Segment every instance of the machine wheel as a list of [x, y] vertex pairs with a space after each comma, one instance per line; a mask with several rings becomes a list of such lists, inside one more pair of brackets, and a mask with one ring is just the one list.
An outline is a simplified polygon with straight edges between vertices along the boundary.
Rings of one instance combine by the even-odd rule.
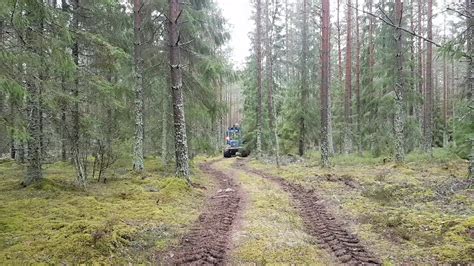
[[250, 152], [250, 150], [243, 148], [239, 150], [240, 155], [241, 157], [245, 157], [249, 156]]
[[232, 155], [230, 150], [225, 150], [223, 155], [225, 159], [226, 158], [230, 158]]

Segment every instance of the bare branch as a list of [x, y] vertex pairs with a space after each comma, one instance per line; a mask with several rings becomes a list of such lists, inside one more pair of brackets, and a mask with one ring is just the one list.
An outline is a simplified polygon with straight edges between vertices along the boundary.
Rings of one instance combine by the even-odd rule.
[[397, 29], [399, 29], [407, 33], [412, 35], [425, 41], [433, 44], [438, 47], [441, 47], [441, 45], [432, 40], [425, 37], [411, 30], [405, 28], [398, 25], [396, 25], [392, 22], [385, 19], [379, 16], [367, 11], [358, 9], [357, 7], [351, 6], [350, 7], [352, 8], [360, 11], [364, 13], [380, 20], [386, 24]]

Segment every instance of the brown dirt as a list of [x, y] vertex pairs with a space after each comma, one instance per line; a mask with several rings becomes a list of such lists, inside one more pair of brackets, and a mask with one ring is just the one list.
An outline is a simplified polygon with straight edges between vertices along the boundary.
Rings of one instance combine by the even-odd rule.
[[223, 264], [227, 261], [227, 257], [229, 253], [232, 230], [236, 223], [241, 208], [242, 194], [240, 186], [233, 180], [231, 176], [215, 169], [210, 165], [214, 162], [210, 162], [200, 166], [202, 171], [216, 179], [218, 187], [216, 193], [210, 197], [204, 210], [188, 234], [183, 237], [179, 246], [172, 253], [171, 264], [178, 264], [203, 265], [214, 264]]
[[290, 193], [303, 220], [307, 233], [316, 238], [317, 243], [323, 248], [329, 250], [341, 263], [348, 264], [381, 264], [381, 261], [378, 259], [364, 247], [358, 238], [344, 229], [342, 225], [327, 209], [326, 205], [319, 198], [314, 190], [304, 188], [300, 185], [291, 183], [280, 177], [272, 176], [257, 170], [246, 167], [244, 162], [237, 166], [244, 170], [271, 180], [279, 184], [285, 192]]

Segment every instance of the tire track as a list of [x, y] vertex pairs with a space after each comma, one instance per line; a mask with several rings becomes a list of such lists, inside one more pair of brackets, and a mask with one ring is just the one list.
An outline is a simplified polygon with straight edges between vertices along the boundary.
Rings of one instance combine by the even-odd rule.
[[174, 252], [172, 263], [179, 265], [208, 265], [223, 264], [226, 262], [231, 238], [232, 228], [235, 223], [241, 208], [242, 194], [240, 186], [229, 176], [220, 171], [212, 168], [211, 164], [217, 161], [212, 161], [199, 166], [201, 170], [218, 181], [218, 189], [216, 193], [208, 199], [207, 205], [202, 213], [188, 234], [183, 237], [179, 246]]
[[382, 262], [366, 249], [357, 237], [346, 230], [343, 227], [327, 209], [313, 190], [307, 189], [300, 185], [291, 183], [280, 177], [269, 175], [261, 171], [247, 167], [244, 163], [237, 165], [239, 169], [243, 169], [248, 172], [255, 174], [273, 181], [279, 184], [283, 190], [291, 194], [303, 220], [307, 233], [316, 238], [316, 242], [323, 248], [329, 250], [336, 257], [339, 262], [346, 264], [380, 265]]

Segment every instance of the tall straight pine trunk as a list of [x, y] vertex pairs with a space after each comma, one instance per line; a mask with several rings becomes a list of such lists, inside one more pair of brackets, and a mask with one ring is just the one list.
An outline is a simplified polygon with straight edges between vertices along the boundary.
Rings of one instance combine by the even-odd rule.
[[329, 100], [330, 60], [330, 7], [329, 0], [322, 0], [322, 30], [321, 53], [321, 88], [320, 92], [321, 110], [321, 154], [322, 164], [325, 168], [330, 166], [329, 157], [329, 136], [328, 131], [329, 119], [329, 113], [330, 111], [328, 98]]
[[[426, 85], [425, 92], [424, 115], [424, 150], [429, 153], [432, 154], [433, 126], [433, 98], [432, 61], [432, 43], [428, 41], [427, 45], [426, 68]], [[427, 25], [427, 38], [431, 41], [433, 37], [432, 28], [432, 0], [428, 0], [427, 17], [428, 22]]]
[[303, 0], [303, 18], [302, 37], [301, 70], [301, 76], [300, 103], [301, 111], [300, 109], [299, 132], [299, 155], [303, 157], [305, 150], [305, 145], [306, 125], [305, 116], [307, 106], [308, 94], [308, 63], [307, 65], [309, 52], [308, 41], [308, 4], [308, 0]]
[[[467, 20], [467, 29], [468, 27], [467, 38], [468, 42], [467, 46], [467, 50], [468, 54], [473, 55], [474, 39], [474, 2], [471, 0], [466, 0], [466, 8], [471, 16]], [[468, 61], [468, 64], [466, 74], [467, 75], [466, 80], [468, 99], [471, 102], [472, 98], [474, 82], [474, 60], [472, 56]], [[471, 141], [471, 150], [469, 158], [469, 178], [474, 178], [474, 137]]]
[[[39, 76], [36, 70], [25, 63], [26, 68], [25, 68], [27, 76], [25, 77], [28, 94], [27, 105], [27, 132], [29, 137], [27, 142], [28, 144], [27, 163], [28, 161], [26, 175], [21, 185], [27, 186], [32, 184], [41, 180], [43, 176], [42, 173], [41, 130], [41, 106], [40, 91], [41, 81], [32, 77]], [[43, 48], [34, 48], [33, 39], [32, 35], [34, 30], [33, 27], [29, 27], [26, 31], [26, 40], [31, 48], [37, 54], [41, 54], [39, 49]], [[40, 30], [36, 29], [38, 32], [42, 32], [42, 26]]]
[[[274, 20], [272, 16], [270, 16], [270, 0], [266, 0], [265, 18], [266, 24], [266, 50], [267, 64], [266, 63], [267, 72], [268, 101], [269, 126], [272, 134], [273, 135], [272, 148], [277, 166], [279, 166], [279, 142], [277, 130], [276, 120], [276, 116], [274, 108], [273, 93], [274, 80], [273, 73], [273, 34]], [[274, 10], [277, 12], [277, 9]]]
[[256, 0], [257, 7], [256, 18], [256, 41], [257, 65], [257, 123], [257, 157], [260, 158], [262, 153], [262, 130], [263, 116], [262, 95], [263, 78], [262, 57], [261, 39], [262, 31], [261, 19], [262, 17], [262, 5], [261, 0]]
[[185, 178], [190, 183], [189, 176], [189, 161], [186, 128], [183, 91], [180, 52], [180, 17], [183, 11], [179, 0], [169, 0], [168, 27], [170, 53], [169, 51], [171, 78], [171, 86], [173, 106], [174, 121], [175, 139], [176, 169], [176, 176]]
[[405, 122], [404, 111], [404, 94], [405, 88], [404, 88], [403, 65], [404, 61], [403, 52], [404, 54], [403, 47], [402, 31], [401, 29], [402, 25], [403, 13], [403, 3], [399, 0], [395, 0], [395, 8], [394, 10], [395, 14], [394, 18], [398, 26], [395, 30], [396, 52], [396, 65], [395, 94], [395, 115], [394, 120], [395, 142], [395, 161], [398, 163], [402, 163], [404, 160], [404, 126]]
[[346, 18], [347, 22], [346, 47], [345, 70], [345, 86], [344, 109], [344, 116], [345, 120], [344, 131], [344, 153], [348, 154], [352, 152], [352, 27], [352, 13], [351, 0], [346, 0], [348, 1], [347, 14]]
[[[87, 178], [86, 174], [86, 170], [84, 162], [84, 157], [81, 152], [80, 141], [80, 116], [79, 101], [80, 103], [79, 94], [79, 49], [78, 34], [76, 34], [71, 50], [72, 50], [72, 54], [73, 60], [76, 66], [76, 72], [72, 89], [72, 95], [74, 98], [74, 102], [71, 109], [72, 126], [72, 130], [70, 134], [71, 140], [71, 148], [73, 160], [76, 170], [76, 177], [77, 181], [80, 186], [85, 187]], [[72, 18], [71, 27], [73, 32], [79, 32], [79, 16], [80, 0], [73, 0], [72, 3], [73, 10], [72, 11]]]
[[143, 4], [142, 0], [134, 0], [134, 53], [135, 87], [135, 126], [133, 162], [133, 170], [137, 172], [142, 172], [144, 168], [144, 154], [143, 150], [144, 140], [144, 125], [143, 118], [144, 114], [143, 73], [144, 67], [142, 55], [143, 44], [142, 23], [143, 18], [142, 13]]
[[[356, 123], [356, 141], [357, 151], [360, 152], [362, 151], [361, 142], [362, 144], [361, 123], [361, 100], [360, 96], [361, 84], [361, 67], [360, 62], [361, 58], [360, 53], [361, 47], [360, 36], [359, 13], [359, 9], [356, 9], [356, 20], [355, 18], [356, 24], [356, 69], [355, 67], [356, 75], [355, 93], [356, 95], [356, 110], [357, 114]], [[360, 1], [356, 0], [356, 7], [359, 7], [359, 2]]]

